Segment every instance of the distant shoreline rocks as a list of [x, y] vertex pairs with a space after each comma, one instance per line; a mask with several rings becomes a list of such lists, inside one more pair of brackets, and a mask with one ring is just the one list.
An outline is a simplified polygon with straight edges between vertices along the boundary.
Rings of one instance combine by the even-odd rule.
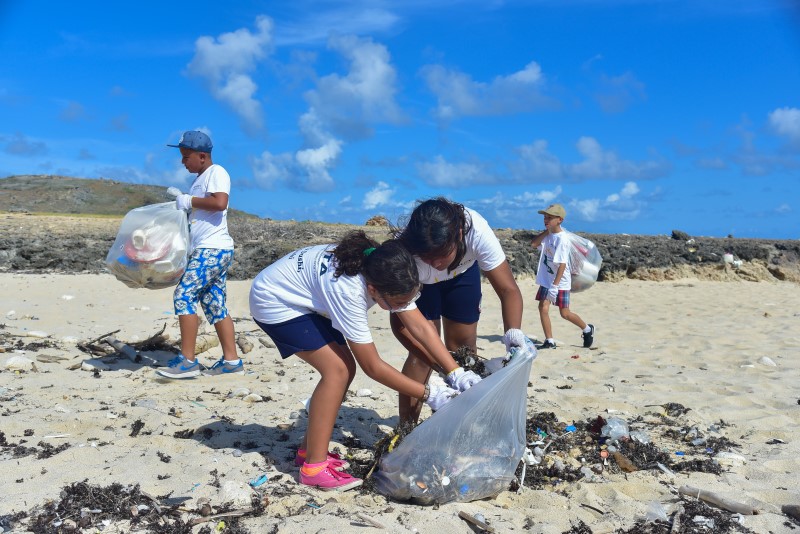
[[[694, 237], [674, 229], [670, 235], [651, 236], [619, 234], [580, 234], [595, 242], [604, 260], [597, 280], [611, 282], [626, 279], [664, 281], [688, 278], [722, 281], [787, 281], [800, 283], [800, 240], [783, 240]], [[121, 219], [73, 215], [34, 215], [8, 212], [0, 215], [0, 272], [97, 273], [106, 272], [104, 259], [116, 236]], [[370, 225], [360, 226], [233, 217], [229, 224], [236, 246], [235, 260], [230, 272], [231, 279], [241, 280], [252, 278], [265, 267], [292, 250], [307, 245], [335, 242], [350, 229], [362, 229], [379, 241], [388, 238], [388, 229], [377, 216]], [[538, 231], [495, 229], [516, 276], [534, 276], [539, 254], [529, 244]]]

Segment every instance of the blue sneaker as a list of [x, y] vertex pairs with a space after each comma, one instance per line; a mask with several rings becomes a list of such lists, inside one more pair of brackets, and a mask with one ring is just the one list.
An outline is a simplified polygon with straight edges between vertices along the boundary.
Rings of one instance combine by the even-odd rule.
[[232, 364], [226, 361], [223, 357], [201, 373], [205, 376], [211, 376], [235, 374], [244, 374], [244, 369], [242, 360], [240, 358], [238, 364]]
[[161, 367], [156, 369], [156, 373], [167, 378], [178, 379], [191, 378], [199, 376], [201, 373], [201, 367], [198, 361], [190, 361], [181, 354], [168, 362], [166, 367]]

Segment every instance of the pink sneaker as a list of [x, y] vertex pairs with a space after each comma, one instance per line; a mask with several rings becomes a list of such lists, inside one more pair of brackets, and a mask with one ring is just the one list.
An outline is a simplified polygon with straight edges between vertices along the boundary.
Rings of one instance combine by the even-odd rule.
[[[350, 463], [340, 457], [342, 456], [335, 453], [329, 451], [327, 454], [328, 466], [332, 469], [336, 471], [342, 471], [350, 467]], [[299, 449], [295, 459], [295, 465], [300, 468], [305, 462], [305, 458], [299, 455]]]
[[331, 491], [333, 490], [344, 491], [358, 487], [362, 485], [363, 481], [347, 473], [333, 470], [330, 466], [326, 466], [323, 470], [313, 476], [306, 475], [300, 469], [300, 480], [301, 484], [318, 488], [324, 491]]

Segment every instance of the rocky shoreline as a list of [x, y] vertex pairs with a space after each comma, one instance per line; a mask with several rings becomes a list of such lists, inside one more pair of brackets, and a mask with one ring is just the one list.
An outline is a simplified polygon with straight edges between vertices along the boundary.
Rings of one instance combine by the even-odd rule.
[[[599, 281], [617, 281], [625, 278], [658, 281], [693, 277], [705, 280], [728, 281], [787, 281], [800, 283], [800, 240], [784, 240], [693, 237], [676, 230], [670, 235], [580, 234], [595, 242], [603, 258]], [[53, 215], [35, 215], [24, 213], [3, 213], [0, 220], [0, 272], [105, 273], [105, 257], [115, 238], [121, 218]], [[233, 280], [251, 279], [262, 269], [288, 252], [304, 245], [334, 242], [346, 232], [355, 229], [362, 229], [379, 241], [388, 237], [388, 228], [384, 226], [359, 226], [233, 217], [229, 224], [236, 246], [236, 256], [230, 275]], [[539, 231], [496, 230], [516, 276], [534, 276], [539, 253], [530, 247], [531, 238]], [[739, 267], [722, 262], [725, 253], [733, 254]]]

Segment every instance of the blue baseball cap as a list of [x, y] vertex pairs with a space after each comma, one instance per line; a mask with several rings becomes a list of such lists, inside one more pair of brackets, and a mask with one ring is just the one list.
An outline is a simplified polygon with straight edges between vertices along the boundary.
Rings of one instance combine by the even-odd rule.
[[210, 137], [201, 131], [185, 131], [181, 137], [177, 145], [168, 144], [169, 147], [185, 148], [200, 152], [211, 153], [213, 146]]

